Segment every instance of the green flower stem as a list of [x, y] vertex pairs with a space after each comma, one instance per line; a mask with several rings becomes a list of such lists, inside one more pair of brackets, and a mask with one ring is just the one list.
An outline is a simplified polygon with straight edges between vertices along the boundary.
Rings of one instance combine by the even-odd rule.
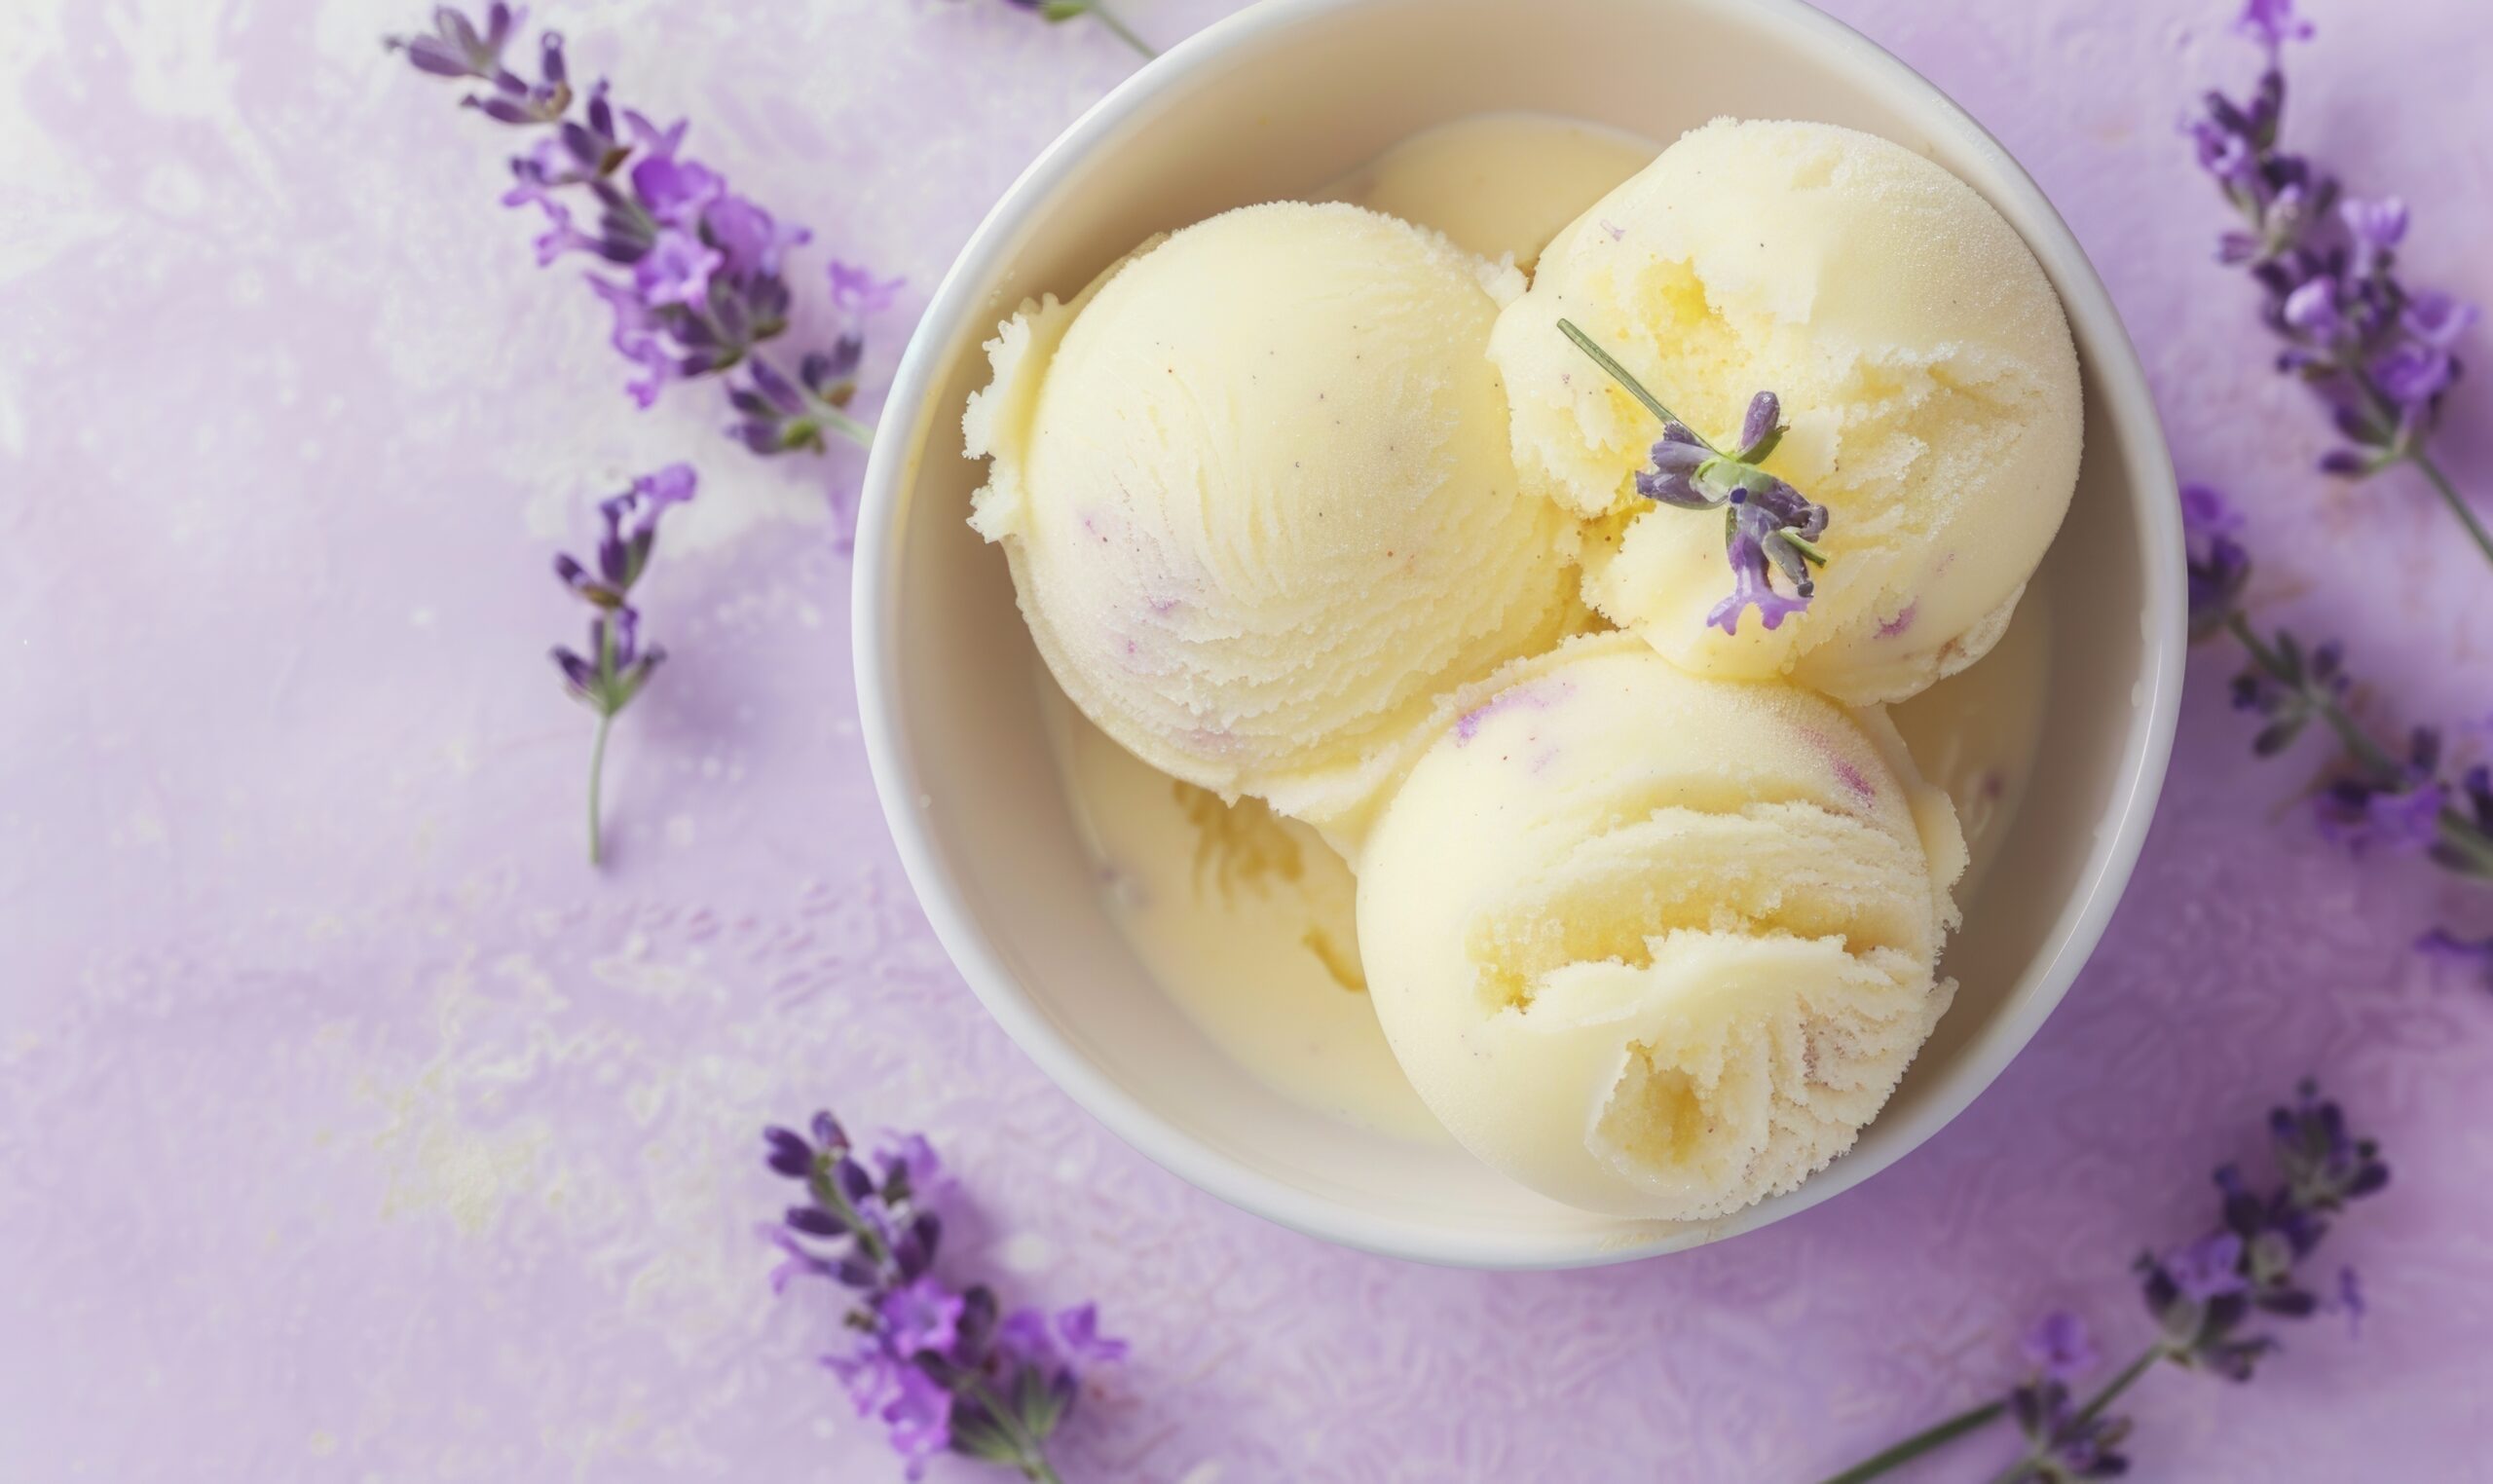
[[[1862, 1484], [1998, 1419], [2006, 1410], [2006, 1403], [1996, 1401], [1968, 1410], [1903, 1440], [1843, 1472], [1829, 1477], [1820, 1484]], [[2158, 1340], [2122, 1370], [2074, 1414], [2073, 1423], [2082, 1424], [2093, 1421], [2157, 1362], [2173, 1354], [2165, 1342]], [[2008, 1484], [2030, 1471], [2042, 1456], [2031, 1448], [1993, 1477], [1991, 1484]]]
[[2454, 808], [2444, 807], [2437, 817], [2439, 842], [2474, 863], [2474, 873], [2493, 879], [2493, 840], [2471, 819]]
[[2074, 1420], [2080, 1423], [2090, 1422], [2102, 1413], [2117, 1397], [2134, 1384], [2160, 1359], [2168, 1357], [2172, 1353], [2166, 1344], [2160, 1340], [2150, 1346], [2120, 1372], [2101, 1391], [2078, 1410]]
[[603, 763], [614, 713], [601, 709], [594, 735], [589, 769], [587, 798], [588, 853], [592, 869], [602, 866], [601, 794]]
[[826, 428], [862, 448], [872, 448], [874, 436], [874, 426], [848, 415], [835, 405], [816, 397], [816, 410], [812, 417]]
[[964, 1379], [964, 1387], [986, 1410], [1007, 1432], [1017, 1451], [1017, 1465], [1031, 1484], [1062, 1484], [1061, 1480], [1045, 1456], [1042, 1441], [1031, 1433], [1016, 1411], [1004, 1405], [981, 1377], [972, 1372]]
[[2421, 448], [2407, 454], [2407, 460], [2424, 474], [2489, 562], [2493, 562], [2493, 536], [2459, 493], [2446, 475]]
[[1105, 5], [1095, 1], [1089, 7], [1090, 13], [1104, 26], [1146, 60], [1155, 59], [1160, 54], [1125, 23]]
[[1990, 1425], [2005, 1413], [2005, 1402], [1993, 1401], [1958, 1414], [1899, 1442], [1885, 1450], [1842, 1472], [1828, 1477], [1820, 1484], [1862, 1484], [1965, 1434]]
[[834, 1160], [828, 1153], [818, 1155], [808, 1184], [818, 1203], [832, 1210], [848, 1229], [868, 1257], [879, 1267], [887, 1263], [891, 1255], [889, 1246], [872, 1225], [865, 1221], [832, 1177]]
[[[2073, 1415], [2072, 1424], [2081, 1426], [2092, 1421], [2159, 1360], [2172, 1354], [2160, 1340], [2135, 1359]], [[1990, 1484], [2011, 1484], [2029, 1475], [2043, 1460], [2048, 1443], [2030, 1446], [2026, 1453], [1993, 1477]]]
[[599, 651], [595, 658], [600, 682], [597, 708], [599, 718], [593, 740], [587, 794], [589, 858], [592, 869], [602, 866], [602, 833], [601, 814], [602, 775], [608, 738], [615, 712], [620, 708], [613, 701], [617, 654], [613, 624], [601, 622]]
[[1700, 445], [1719, 458], [1722, 453], [1655, 396], [1620, 363], [1568, 318], [1557, 320], [1557, 328], [1581, 351], [1661, 421], [1688, 427]]

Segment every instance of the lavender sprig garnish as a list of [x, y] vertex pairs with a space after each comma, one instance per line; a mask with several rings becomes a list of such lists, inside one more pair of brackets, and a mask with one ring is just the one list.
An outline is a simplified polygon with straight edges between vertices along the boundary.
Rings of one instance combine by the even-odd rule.
[[[755, 452], [823, 451], [830, 436], [868, 445], [873, 427], [848, 412], [864, 349], [862, 317], [888, 303], [899, 282], [877, 283], [863, 271], [836, 261], [829, 266], [833, 299], [844, 324], [830, 347], [803, 353], [789, 368], [761, 349], [787, 331], [793, 295], [784, 271], [786, 251], [808, 242], [812, 234], [732, 192], [722, 172], [682, 153], [687, 123], [660, 128], [639, 112], [614, 105], [602, 79], [581, 94], [572, 89], [560, 34], [543, 32], [539, 45], [539, 81], [528, 82], [504, 58], [523, 13], [495, 2], [479, 26], [450, 6], [436, 9], [432, 33], [386, 41], [426, 74], [484, 84], [462, 102], [502, 124], [543, 131], [511, 165], [515, 184], [501, 198], [505, 205], [537, 207], [548, 224], [535, 243], [540, 267], [577, 251], [621, 272], [584, 278], [614, 315], [614, 349], [639, 369], [625, 390], [645, 409], [670, 382], [724, 376], [737, 417], [727, 430]], [[576, 205], [594, 221], [593, 231], [579, 225]]]
[[2218, 491], [2196, 483], [2182, 489], [2192, 635], [2196, 640], [2227, 632], [2243, 647], [2248, 662], [2232, 683], [2232, 703], [2263, 723], [2251, 742], [2254, 755], [2267, 758], [2286, 751], [2317, 721], [2335, 736], [2344, 754], [2343, 769], [2312, 798], [2313, 821], [2323, 836], [2355, 854], [2420, 854], [2460, 877], [2493, 882], [2493, 770], [2479, 762], [2453, 778], [2444, 764], [2442, 738], [2435, 727], [2415, 727], [2401, 753], [2374, 738], [2347, 704], [2352, 686], [2341, 647], [2333, 641], [2308, 647], [2288, 630], [2260, 636], [2241, 602], [2253, 567], [2240, 537], [2241, 518]]
[[677, 463], [635, 480], [629, 489], [601, 501], [598, 508], [604, 527], [593, 569], [566, 553], [552, 563], [558, 578], [592, 609], [586, 656], [558, 646], [550, 653], [571, 694], [597, 715], [587, 787], [588, 852], [592, 867], [602, 864], [602, 774], [608, 739], [614, 718], [635, 699], [666, 655], [662, 647], [641, 643], [639, 612], [628, 601], [653, 551], [657, 525], [666, 510], [694, 497], [698, 479], [690, 466]]
[[2267, 1129], [2279, 1180], [2263, 1191], [2251, 1187], [2235, 1165], [2215, 1170], [2219, 1217], [2206, 1236], [2162, 1254], [2142, 1253], [2133, 1265], [2157, 1334], [2141, 1353], [2082, 1403], [2075, 1402], [2071, 1385], [2096, 1368], [2098, 1354], [2082, 1320], [2066, 1313], [2048, 1314], [2023, 1338], [2022, 1349], [2034, 1371], [2006, 1395], [1951, 1418], [1830, 1478], [1823, 1484], [1861, 1484], [2007, 1416], [2015, 1420], [2027, 1444], [2019, 1457], [1993, 1477], [1993, 1484], [2054, 1484], [2124, 1474], [2129, 1422], [2108, 1412], [2114, 1401], [2161, 1361], [2245, 1383], [2281, 1346], [2262, 1320], [2306, 1318], [2324, 1312], [2343, 1313], [2352, 1327], [2362, 1317], [2362, 1290], [2352, 1268], [2340, 1268], [2324, 1294], [2305, 1280], [2308, 1260], [2348, 1205], [2384, 1189], [2390, 1176], [2374, 1140], [2351, 1135], [2341, 1109], [2306, 1079], [2292, 1104], [2272, 1108]]
[[1014, 1468], [1035, 1484], [1061, 1484], [1045, 1451], [1077, 1399], [1082, 1366], [1120, 1360], [1128, 1346], [1099, 1332], [1096, 1306], [1085, 1304], [1050, 1316], [1026, 1307], [1004, 1315], [992, 1290], [983, 1283], [955, 1291], [933, 1273], [943, 1228], [939, 1215], [924, 1205], [946, 1182], [934, 1149], [922, 1135], [888, 1136], [870, 1158], [860, 1156], [836, 1117], [818, 1111], [805, 1133], [775, 1126], [764, 1131], [768, 1168], [803, 1184], [807, 1198], [763, 1234], [786, 1257], [770, 1278], [775, 1292], [799, 1278], [826, 1278], [850, 1293], [847, 1347], [823, 1357], [863, 1418], [881, 1422], [911, 1479], [919, 1478], [928, 1461], [947, 1450]]
[[1095, 19], [1120, 40], [1147, 60], [1158, 57], [1159, 53], [1114, 14], [1102, 0], [1005, 0], [1014, 8], [1034, 14], [1054, 24], [1088, 17]]
[[2294, 13], [2292, 0], [2251, 0], [2236, 28], [2261, 45], [2267, 62], [2249, 100], [2238, 103], [2216, 92], [2207, 94], [2202, 115], [2185, 123], [2199, 159], [2245, 223], [2221, 237], [2219, 260], [2246, 267], [2263, 291], [2262, 319], [2285, 344], [2277, 367], [2305, 381], [2319, 395], [2348, 444], [2325, 455], [2321, 467], [2357, 480], [2404, 464], [2424, 474], [2488, 560], [2493, 560], [2493, 536], [2426, 450], [2447, 393], [2464, 373], [2456, 344], [2478, 317], [2478, 309], [2439, 290], [2411, 288], [2397, 273], [2396, 252], [2409, 229], [2409, 209], [2398, 199], [2362, 200], [2344, 196], [2338, 181], [2309, 160], [2279, 148], [2286, 93], [2281, 55], [2288, 42], [2310, 39], [2315, 27]]
[[[1688, 510], [1726, 509], [1726, 550], [1733, 578], [1732, 591], [1709, 612], [1707, 623], [1734, 635], [1742, 612], [1755, 606], [1765, 629], [1775, 630], [1787, 615], [1805, 612], [1815, 592], [1810, 567], [1828, 561], [1818, 544], [1828, 525], [1827, 507], [1809, 501], [1791, 485], [1761, 467], [1787, 431], [1776, 393], [1762, 390], [1750, 400], [1735, 452], [1725, 454], [1669, 410], [1622, 365], [1571, 320], [1560, 318], [1559, 330], [1662, 423], [1662, 435], [1651, 448], [1651, 466], [1634, 476], [1637, 493], [1657, 502]], [[1771, 575], [1779, 570], [1793, 589], [1790, 596], [1774, 587]]]

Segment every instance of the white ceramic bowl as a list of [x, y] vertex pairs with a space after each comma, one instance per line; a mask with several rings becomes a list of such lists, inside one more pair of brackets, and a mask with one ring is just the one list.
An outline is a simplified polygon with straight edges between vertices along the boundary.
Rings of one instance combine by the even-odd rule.
[[[1140, 1151], [1224, 1201], [1309, 1234], [1395, 1256], [1481, 1267], [1555, 1267], [1614, 1261], [1686, 1247], [1770, 1223], [1837, 1194], [1890, 1165], [1961, 1112], [2032, 1036], [2098, 943], [2141, 846], [2170, 750], [2184, 649], [2184, 576], [2173, 475], [2139, 363], [2103, 288], [2065, 223], [2000, 146], [1928, 83], [1859, 35], [1795, 0], [1268, 0], [1187, 41], [1117, 89], [1056, 140], [992, 210], [940, 287], [901, 364], [867, 476], [855, 572], [855, 664], [869, 757], [907, 871], [948, 952], [1002, 1026], [1069, 1094]], [[1626, 1223], [1553, 1206], [1460, 1155], [1361, 1133], [1285, 1101], [1229, 1062], [1146, 979], [1104, 912], [1040, 730], [1033, 656], [1001, 557], [963, 524], [983, 469], [962, 457], [961, 408], [986, 370], [979, 346], [1025, 295], [1071, 294], [1137, 241], [1235, 205], [1305, 193], [1429, 125], [1500, 109], [1584, 116], [1664, 141], [1717, 115], [1804, 118], [1861, 128], [1925, 152], [1973, 185], [2025, 236], [2064, 298], [2085, 373], [2087, 451], [2072, 511], [2046, 564], [2062, 610], [2038, 779], [1980, 902], [1945, 962], [1963, 988], [1886, 1109], [1850, 1153], [1798, 1191], [1714, 1223]]]

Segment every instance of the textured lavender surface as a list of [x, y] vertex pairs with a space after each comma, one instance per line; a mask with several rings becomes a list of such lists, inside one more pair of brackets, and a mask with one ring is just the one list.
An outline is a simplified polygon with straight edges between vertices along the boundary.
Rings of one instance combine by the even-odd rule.
[[[1425, 1270], [1325, 1248], [1218, 1206], [1129, 1152], [1051, 1088], [981, 1014], [911, 904], [869, 790], [846, 667], [846, 572], [827, 493], [854, 488], [856, 458], [764, 465], [716, 438], [717, 402], [693, 390], [634, 416], [585, 296], [527, 266], [528, 223], [494, 208], [502, 141], [374, 46], [423, 9], [369, 0], [15, 0], [0, 11], [0, 1457], [24, 1479], [881, 1479], [896, 1471], [811, 1362], [835, 1317], [824, 1297], [772, 1305], [752, 1226], [774, 1203], [754, 1129], [818, 1104], [933, 1132], [984, 1204], [956, 1250], [1032, 1301], [1099, 1295], [1137, 1354], [1071, 1428], [1070, 1471], [1100, 1479], [1792, 1478], [1820, 1472], [2004, 1381], [2031, 1312], [2077, 1306], [2118, 1351], [2144, 1335], [2126, 1260], [2205, 1221], [2209, 1166], [2251, 1151], [2265, 1101], [2315, 1068], [2389, 1141], [2399, 1182], [2341, 1233], [2374, 1303], [2362, 1337], [2314, 1322], [2251, 1389], [2169, 1375], [2138, 1393], [2143, 1478], [2467, 1478], [2481, 1469], [2481, 1345], [2493, 1325], [2493, 996], [2422, 971], [2403, 945], [2436, 919], [2483, 932], [2489, 909], [2412, 864], [2349, 865], [2285, 812], [2317, 758], [2248, 766], [2216, 653], [2195, 670], [2175, 775], [2140, 874], [2101, 954], [2028, 1054], [1954, 1127], [1868, 1187], [1730, 1245], [1617, 1271], [1507, 1278]], [[2266, 370], [2250, 291], [2208, 260], [2218, 213], [2172, 125], [2195, 86], [2248, 75], [2210, 0], [1837, 0], [1830, 7], [1953, 93], [2033, 170], [2094, 254], [2140, 341], [2185, 473], [2225, 481], [2247, 504], [2274, 612], [2347, 638], [2356, 663], [2415, 721], [2480, 718], [2493, 688], [2493, 581], [2409, 479], [2344, 494], [2306, 470], [2326, 431]], [[558, 9], [581, 71], [613, 70], [818, 244], [912, 278], [869, 378], [982, 211], [1040, 145], [1131, 65], [1096, 28], [1047, 28], [988, 0], [808, 0], [766, 8], [635, 0]], [[2294, 128], [2363, 189], [2416, 199], [2415, 275], [2492, 300], [2493, 138], [2480, 126], [2493, 41], [2476, 0], [2315, 0]], [[575, 618], [543, 562], [597, 492], [676, 456], [699, 461], [705, 488], [643, 593], [676, 658], [617, 731], [610, 872], [583, 869], [577, 805], [587, 730], [541, 657]], [[2448, 462], [2465, 486], [2493, 492], [2493, 377], [2458, 397]], [[1221, 0], [1129, 0], [1139, 29], [1171, 41], [1234, 7]], [[1981, 1478], [2001, 1460], [1993, 1438], [1919, 1475]]]

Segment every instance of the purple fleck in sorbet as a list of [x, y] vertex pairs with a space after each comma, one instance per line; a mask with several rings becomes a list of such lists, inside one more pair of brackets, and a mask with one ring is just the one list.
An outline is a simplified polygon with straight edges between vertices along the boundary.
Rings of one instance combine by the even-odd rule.
[[1529, 684], [1513, 687], [1461, 716], [1456, 723], [1454, 730], [1458, 747], [1467, 745], [1474, 738], [1483, 721], [1500, 712], [1512, 709], [1544, 710], [1573, 691], [1572, 683], [1552, 686]]

